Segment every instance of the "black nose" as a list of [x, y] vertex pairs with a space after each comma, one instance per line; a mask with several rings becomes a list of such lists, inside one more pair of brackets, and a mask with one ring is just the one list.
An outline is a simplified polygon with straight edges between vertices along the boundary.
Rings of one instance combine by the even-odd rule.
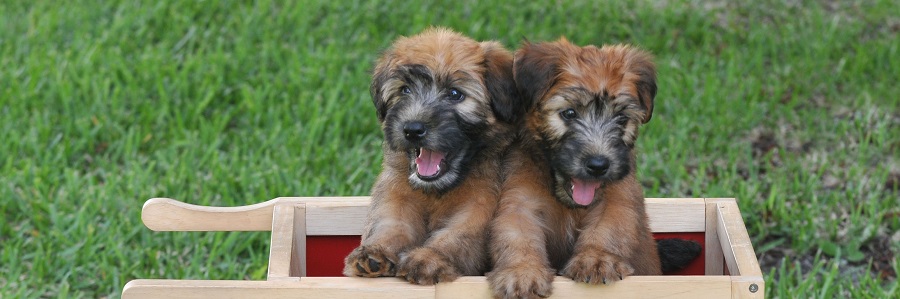
[[601, 156], [591, 157], [586, 160], [585, 165], [589, 174], [593, 176], [600, 176], [604, 175], [608, 171], [610, 164], [608, 159]]
[[409, 122], [404, 125], [403, 131], [407, 140], [413, 141], [417, 141], [426, 135], [426, 129], [424, 124], [420, 122]]

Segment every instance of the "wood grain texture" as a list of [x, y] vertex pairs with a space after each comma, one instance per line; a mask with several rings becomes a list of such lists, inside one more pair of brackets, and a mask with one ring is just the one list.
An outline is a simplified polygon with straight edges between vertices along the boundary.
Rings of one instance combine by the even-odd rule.
[[[176, 280], [135, 280], [128, 283], [123, 290], [123, 298], [130, 299], [155, 298], [351, 298], [440, 298], [444, 299], [457, 298], [492, 298], [485, 278], [480, 276], [459, 277], [455, 282], [426, 286], [413, 285], [397, 278], [350, 278], [346, 277], [312, 278], [302, 278], [295, 280], [248, 281]], [[732, 295], [733, 277], [723, 276], [716, 277], [698, 276], [632, 276], [609, 285], [593, 285], [575, 282], [567, 278], [558, 277], [553, 281], [554, 291], [553, 298], [682, 298], [691, 299], [714, 298], [726, 298]]]
[[167, 198], [153, 198], [145, 202], [142, 211], [142, 220], [149, 229], [156, 231], [267, 231], [271, 229], [272, 223], [272, 210], [274, 205], [279, 202], [278, 198], [252, 205], [236, 207], [213, 207], [193, 205]]
[[732, 291], [731, 298], [757, 299], [765, 298], [765, 283], [763, 277], [759, 276], [733, 276], [732, 283]]
[[[688, 299], [711, 298], [728, 298], [732, 291], [732, 278], [725, 276], [716, 277], [694, 276], [630, 276], [621, 281], [616, 282], [609, 285], [593, 285], [575, 282], [570, 279], [558, 275], [553, 282], [553, 294], [550, 298], [684, 298]], [[443, 283], [436, 285], [436, 298], [446, 299], [457, 298], [492, 298], [485, 277], [462, 277], [451, 283]]]
[[[370, 201], [368, 197], [282, 197], [252, 205], [233, 207], [214, 207], [194, 205], [167, 198], [152, 198], [145, 203], [142, 212], [142, 220], [147, 227], [155, 231], [271, 231], [273, 207], [277, 204], [305, 204], [307, 208], [306, 221], [307, 235], [357, 235], [361, 234]], [[647, 209], [651, 224], [651, 229], [655, 232], [700, 232], [705, 231], [704, 203], [702, 198], [646, 198]]]
[[292, 280], [254, 281], [214, 280], [133, 280], [124, 287], [122, 297], [126, 299], [156, 299], [160, 298], [175, 299], [191, 299], [208, 298], [223, 299], [236, 298], [342, 298], [365, 299], [435, 298], [435, 290], [433, 286], [418, 286], [396, 278], [378, 278], [374, 279], [342, 277], [338, 278], [307, 278]]
[[738, 207], [735, 201], [720, 201], [716, 203], [717, 209], [717, 229], [716, 234], [719, 238], [728, 272], [735, 279], [732, 283], [732, 298], [763, 298], [765, 286], [761, 270], [744, 223]]
[[718, 227], [718, 202], [734, 201], [734, 199], [720, 198], [714, 198], [712, 199], [706, 199], [705, 210], [705, 246], [705, 275], [724, 275], [724, 264], [725, 264], [722, 246], [717, 233]]
[[307, 275], [307, 263], [306, 265], [307, 255], [306, 233], [307, 229], [306, 220], [307, 210], [305, 204], [298, 204], [293, 206], [294, 220], [294, 228], [292, 238], [291, 259], [290, 270], [291, 268], [290, 276], [295, 277], [302, 277]]
[[[271, 238], [269, 260], [267, 279], [274, 279], [292, 276], [292, 265], [294, 261], [292, 254], [293, 250], [295, 223], [294, 205], [288, 204], [279, 204], [274, 206], [273, 211], [273, 220], [271, 223]], [[297, 269], [293, 271], [299, 272]]]
[[309, 235], [351, 235], [360, 233], [368, 205], [370, 201], [368, 197], [281, 197], [264, 202], [251, 205], [232, 207], [215, 207], [194, 205], [167, 198], [153, 198], [146, 201], [142, 210], [142, 221], [149, 229], [157, 231], [271, 231], [273, 207], [277, 204], [304, 204], [308, 206], [307, 226]]
[[726, 201], [717, 203], [718, 209], [717, 232], [729, 272], [733, 275], [748, 276], [762, 276], [758, 261], [753, 250], [752, 245], [741, 215], [736, 203]]
[[702, 232], [706, 230], [705, 219], [705, 201], [701, 198], [682, 198], [678, 199], [668, 198], [645, 198], [646, 208], [650, 222], [651, 231], [656, 232]]

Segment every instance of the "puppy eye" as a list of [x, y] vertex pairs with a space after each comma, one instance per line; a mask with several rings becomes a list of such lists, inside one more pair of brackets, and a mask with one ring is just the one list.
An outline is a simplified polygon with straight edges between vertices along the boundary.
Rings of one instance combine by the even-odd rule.
[[410, 88], [408, 86], [404, 86], [400, 88], [401, 93], [406, 94], [410, 94], [411, 92]]
[[560, 112], [560, 116], [565, 120], [571, 120], [577, 118], [578, 115], [577, 114], [575, 110], [570, 108]]
[[619, 114], [616, 116], [615, 123], [620, 126], [625, 126], [628, 122], [629, 120], [625, 115]]
[[450, 101], [457, 102], [462, 101], [465, 97], [465, 95], [458, 90], [454, 88], [449, 89], [449, 94], [448, 98]]

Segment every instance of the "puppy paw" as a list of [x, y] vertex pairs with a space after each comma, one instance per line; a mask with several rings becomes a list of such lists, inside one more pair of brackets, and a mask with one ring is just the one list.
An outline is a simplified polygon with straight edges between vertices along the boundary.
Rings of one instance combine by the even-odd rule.
[[608, 284], [615, 281], [621, 280], [625, 277], [634, 273], [634, 268], [620, 257], [598, 250], [599, 251], [585, 252], [583, 251], [574, 255], [563, 270], [561, 274], [572, 279], [577, 282], [584, 282], [592, 284]]
[[446, 257], [432, 249], [426, 247], [422, 247], [410, 251], [406, 256], [402, 258], [397, 276], [405, 277], [409, 282], [422, 285], [432, 285], [436, 283], [453, 281], [460, 276], [458, 272], [451, 262]]
[[486, 274], [487, 279], [489, 283], [495, 298], [509, 299], [510, 298], [545, 298], [550, 296], [552, 292], [552, 282], [554, 278], [554, 271], [548, 268], [536, 265], [521, 265], [519, 266], [495, 270]]
[[353, 250], [345, 259], [345, 267], [342, 273], [347, 276], [368, 277], [396, 276], [396, 266], [398, 259], [397, 255], [389, 252], [382, 247], [377, 245], [369, 245], [367, 246], [361, 246]]

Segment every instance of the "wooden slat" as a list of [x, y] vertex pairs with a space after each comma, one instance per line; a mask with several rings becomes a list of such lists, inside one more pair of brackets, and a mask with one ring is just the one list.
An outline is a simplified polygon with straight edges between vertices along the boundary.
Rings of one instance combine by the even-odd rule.
[[722, 246], [719, 239], [717, 231], [719, 221], [718, 212], [718, 202], [734, 202], [734, 198], [712, 198], [706, 199], [705, 223], [706, 228], [705, 232], [705, 275], [724, 275], [724, 259]]
[[[358, 235], [362, 233], [369, 202], [338, 203], [334, 202], [315, 202], [308, 201], [307, 221], [308, 235]], [[651, 230], [655, 232], [705, 232], [705, 204], [703, 199], [697, 198], [672, 199], [662, 198], [646, 198], [647, 209], [650, 220]]]
[[744, 223], [738, 207], [735, 201], [722, 201], [717, 203], [717, 234], [722, 247], [725, 263], [728, 267], [728, 271], [734, 278], [732, 285], [732, 298], [764, 298], [764, 281], [761, 270]]
[[307, 221], [306, 220], [307, 210], [305, 204], [294, 205], [294, 227], [292, 239], [291, 260], [291, 277], [301, 277], [306, 276], [306, 261], [307, 257], [306, 252], [307, 247], [306, 242]]
[[701, 198], [685, 198], [681, 199], [661, 198], [646, 198], [646, 208], [650, 221], [650, 227], [653, 232], [702, 232], [706, 230], [705, 221], [705, 201]]
[[[277, 204], [288, 203], [307, 204], [307, 235], [357, 235], [361, 234], [370, 201], [369, 197], [282, 197], [258, 204], [235, 207], [212, 207], [193, 205], [166, 198], [152, 198], [145, 203], [142, 213], [142, 219], [147, 227], [156, 231], [267, 231], [271, 229], [273, 207]], [[655, 232], [701, 232], [705, 230], [703, 211], [703, 199], [693, 198], [647, 198], [647, 207], [651, 228]]]
[[307, 201], [307, 231], [308, 235], [361, 235], [363, 230], [368, 209], [368, 201], [364, 202], [317, 202]]
[[[308, 235], [360, 235], [362, 231], [368, 207], [368, 201], [345, 202], [318, 202], [306, 201], [308, 205], [307, 219]], [[705, 232], [705, 204], [702, 198], [646, 198], [647, 209], [650, 221], [651, 230], [655, 232]]]
[[[129, 299], [150, 298], [356, 298], [440, 298], [444, 299], [457, 298], [492, 298], [489, 287], [484, 277], [462, 277], [453, 282], [436, 284], [436, 286], [420, 286], [411, 284], [399, 279], [390, 278], [305, 277], [298, 280], [254, 281], [165, 280], [137, 280], [129, 282], [123, 290], [123, 298]], [[682, 298], [691, 299], [714, 298], [726, 298], [731, 296], [733, 279], [727, 276], [631, 276], [624, 280], [607, 285], [593, 285], [578, 283], [566, 278], [558, 277], [553, 281], [553, 298]]]
[[267, 277], [269, 280], [290, 277], [292, 272], [300, 272], [297, 270], [292, 269], [292, 254], [295, 225], [295, 216], [294, 205], [290, 204], [276, 204], [273, 209], [273, 220], [270, 225], [272, 233], [271, 238], [268, 270]]
[[559, 276], [554, 283], [555, 290], [553, 295], [559, 298], [674, 298], [692, 299], [713, 298], [727, 298], [731, 291], [731, 277], [693, 276], [633, 276], [607, 286], [597, 286], [580, 283], [567, 279], [562, 280]]
[[[310, 235], [347, 235], [358, 234], [364, 221], [369, 202], [369, 197], [282, 197], [258, 204], [234, 207], [213, 207], [193, 205], [166, 198], [154, 198], [147, 201], [141, 214], [147, 228], [158, 231], [266, 231], [271, 229], [271, 213], [274, 205], [278, 203], [304, 203], [309, 204], [307, 223]], [[651, 226], [662, 232], [690, 232], [703, 231], [702, 221], [698, 221], [701, 210], [697, 208], [702, 205], [702, 199], [692, 198], [647, 198], [647, 207], [651, 220]]]
[[725, 259], [731, 275], [752, 276], [762, 276], [758, 261], [753, 250], [751, 242], [739, 210], [735, 202], [718, 202], [718, 223], [717, 232], [724, 254]]
[[[554, 281], [552, 298], [681, 298], [690, 299], [713, 298], [724, 298], [729, 297], [732, 291], [732, 279], [726, 276], [716, 277], [694, 276], [634, 276], [628, 277], [624, 280], [607, 285], [593, 285], [582, 283], [577, 283], [567, 278], [557, 276]], [[451, 283], [441, 283], [436, 286], [436, 298], [446, 299], [459, 298], [491, 298], [490, 290], [485, 277], [462, 277]]]
[[147, 227], [155, 231], [267, 231], [271, 229], [272, 221], [272, 208], [280, 199], [275, 199], [252, 205], [236, 207], [213, 207], [193, 205], [166, 198], [154, 198], [145, 202], [142, 211], [142, 220]]
[[[280, 203], [291, 203], [295, 204], [306, 203], [313, 205], [313, 220], [308, 219], [308, 223], [325, 218], [335, 218], [345, 220], [349, 228], [344, 230], [343, 225], [338, 225], [345, 231], [352, 231], [356, 225], [364, 220], [365, 212], [360, 216], [360, 211], [365, 211], [370, 201], [368, 197], [356, 196], [358, 197], [282, 197], [251, 205], [232, 207], [215, 207], [194, 205], [167, 198], [153, 198], [145, 202], [142, 211], [142, 220], [147, 227], [155, 231], [267, 231], [271, 230], [273, 206]], [[313, 231], [328, 233], [333, 231], [321, 225], [313, 225]], [[326, 215], [322, 213], [331, 211], [339, 213], [335, 215]]]
[[218, 280], [132, 280], [124, 287], [122, 298], [127, 299], [188, 299], [211, 298], [219, 299], [242, 298], [340, 298], [367, 299], [428, 298], [435, 298], [434, 286], [417, 286], [396, 278], [303, 278], [302, 280], [248, 281]]
[[435, 286], [436, 294], [435, 298], [445, 299], [466, 298], [491, 298], [492, 294], [484, 276], [470, 276], [466, 277], [461, 277], [450, 283], [440, 283]]

